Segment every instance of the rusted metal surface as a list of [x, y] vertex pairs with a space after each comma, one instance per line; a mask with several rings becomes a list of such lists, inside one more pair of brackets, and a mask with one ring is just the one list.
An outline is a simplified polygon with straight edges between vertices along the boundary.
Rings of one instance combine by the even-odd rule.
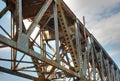
[[[12, 63], [8, 66], [10, 68], [6, 69], [6, 67], [0, 66], [0, 71], [4, 72], [18, 76], [36, 81], [44, 81], [53, 80], [55, 81], [61, 79], [64, 81], [68, 80], [71, 81], [119, 81], [120, 79], [120, 72], [118, 67], [104, 49], [98, 42], [95, 38], [85, 27], [85, 23], [83, 24], [79, 21], [73, 13], [62, 0], [2, 0], [6, 3], [6, 7], [0, 12], [0, 18], [4, 17], [7, 11], [10, 11], [11, 15], [11, 21], [10, 19], [11, 27], [8, 28], [11, 30], [9, 33], [7, 29], [6, 29], [0, 25], [0, 26], [2, 30], [5, 34], [1, 33], [0, 36], [0, 50], [3, 48], [8, 47], [11, 49], [9, 55], [11, 55], [11, 57], [6, 58], [0, 57], [0, 62], [4, 62], [3, 61]], [[24, 20], [28, 20], [32, 24], [27, 28], [26, 26]], [[26, 72], [32, 72], [36, 75], [30, 74], [32, 73], [26, 74]], [[23, 71], [20, 74], [19, 71]], [[52, 45], [51, 43], [52, 40]]]
[[38, 78], [36, 77], [35, 77], [28, 75], [15, 71], [10, 70], [6, 68], [0, 66], [0, 71], [3, 72], [17, 76], [21, 77], [32, 80], [36, 80]]

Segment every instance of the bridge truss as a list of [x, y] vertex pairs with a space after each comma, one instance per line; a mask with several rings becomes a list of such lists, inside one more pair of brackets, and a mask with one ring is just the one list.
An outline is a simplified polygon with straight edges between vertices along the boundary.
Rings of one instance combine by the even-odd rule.
[[[92, 34], [86, 29], [84, 24], [81, 23], [67, 6], [62, 0], [4, 0], [2, 1], [6, 3], [6, 7], [0, 12], [0, 17], [1, 21], [5, 14], [8, 12], [10, 13], [10, 22], [6, 22], [6, 23], [10, 23], [10, 27], [5, 28], [4, 26], [0, 25], [0, 31], [4, 32], [0, 34], [0, 51], [2, 51], [0, 54], [4, 56], [7, 50], [8, 51], [9, 51], [8, 57], [0, 57], [0, 71], [3, 72], [28, 79], [36, 81], [91, 81], [120, 81], [120, 72], [118, 67], [104, 49], [98, 42]], [[26, 20], [30, 22], [31, 24], [27, 28], [25, 20], [26, 22]]]

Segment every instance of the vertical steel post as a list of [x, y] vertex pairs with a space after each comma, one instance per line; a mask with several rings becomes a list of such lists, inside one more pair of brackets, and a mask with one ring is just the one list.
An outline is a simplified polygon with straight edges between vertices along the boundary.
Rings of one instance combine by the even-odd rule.
[[56, 57], [58, 63], [60, 61], [59, 48], [59, 34], [58, 25], [58, 21], [57, 10], [57, 6], [56, 2], [55, 2], [53, 10], [54, 12], [54, 21], [55, 33], [55, 39], [56, 51]]
[[111, 68], [111, 73], [112, 81], [115, 81], [115, 72], [114, 65], [112, 65]]
[[96, 79], [96, 69], [95, 66], [96, 68], [95, 63], [95, 56], [94, 58], [95, 53], [94, 55], [95, 51], [94, 53], [95, 50], [93, 44], [94, 46], [94, 42], [92, 38], [91, 36], [91, 38], [92, 50], [91, 55], [92, 53], [92, 61], [93, 73], [93, 78], [94, 80], [93, 81], [97, 80]]
[[101, 70], [103, 81], [104, 79], [103, 76], [104, 78], [104, 74], [103, 63], [103, 54], [101, 49], [100, 54], [100, 62]]
[[[87, 44], [88, 44], [86, 32], [85, 23], [85, 16], [83, 16], [83, 32], [84, 30], [83, 34], [84, 32], [85, 44], [85, 52], [84, 57], [87, 59], [85, 59], [87, 66], [88, 70], [88, 74], [90, 74], [89, 65], [89, 57]], [[90, 80], [90, 77], [89, 78]]]
[[116, 69], [116, 81], [119, 81], [120, 80], [119, 77], [119, 69]]
[[77, 56], [78, 60], [77, 58], [78, 62], [79, 64], [80, 62], [80, 71], [79, 75], [82, 77], [83, 77], [82, 74], [83, 63], [81, 50], [81, 45], [79, 33], [79, 29], [77, 24], [77, 20], [76, 19], [75, 26], [75, 32], [76, 44], [77, 52]]
[[[14, 60], [12, 61], [11, 62], [11, 69], [14, 70], [15, 70], [15, 66], [16, 64], [15, 59], [16, 61], [16, 55], [15, 54], [16, 52], [17, 51], [12, 48], [11, 49], [11, 60]], [[14, 36], [14, 24], [13, 13], [11, 11], [11, 37], [13, 40]]]
[[44, 56], [43, 51], [44, 53], [43, 48], [44, 50], [43, 45], [43, 31], [40, 31], [40, 45], [42, 49], [41, 48], [40, 52], [42, 55], [43, 56]]
[[20, 35], [22, 32], [22, 0], [16, 0], [17, 4], [16, 5], [16, 15], [17, 23], [16, 24], [18, 28], [18, 34]]
[[[83, 59], [84, 59], [83, 63], [83, 67], [84, 71], [83, 69], [83, 75], [86, 76], [87, 66], [88, 66], [87, 62], [87, 58], [86, 53], [87, 52], [84, 52], [83, 56], [84, 55]], [[89, 68], [88, 67], [88, 69], [89, 69]]]
[[110, 73], [110, 69], [109, 60], [107, 58], [106, 63], [107, 61], [106, 65], [107, 63], [107, 69], [108, 81], [111, 81]]
[[[17, 31], [18, 33], [18, 37], [22, 32], [22, 0], [16, 0], [16, 14], [15, 12], [16, 16], [16, 25], [18, 29]], [[16, 63], [15, 63], [17, 51], [12, 48], [11, 49], [11, 60], [13, 60], [11, 63], [11, 69], [14, 70], [15, 70], [15, 69], [16, 65], [15, 67]], [[14, 36], [14, 31], [15, 33], [14, 28], [14, 21], [13, 16], [14, 12], [11, 12], [11, 36], [13, 40]]]
[[[40, 31], [40, 45], [42, 49], [40, 49], [40, 52], [43, 57], [46, 57], [44, 50], [45, 50], [45, 44], [43, 38], [43, 32], [45, 31]], [[45, 65], [42, 69], [43, 72], [46, 72], [46, 68]], [[44, 65], [44, 62], [43, 63]]]
[[83, 20], [84, 30], [85, 42], [86, 40], [86, 33], [85, 22], [85, 17], [83, 15]]

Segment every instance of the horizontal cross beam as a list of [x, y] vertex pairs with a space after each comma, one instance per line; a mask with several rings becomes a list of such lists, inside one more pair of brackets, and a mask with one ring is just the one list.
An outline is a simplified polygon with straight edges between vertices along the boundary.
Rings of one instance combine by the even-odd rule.
[[48, 64], [49, 64], [65, 72], [74, 76], [78, 78], [80, 78], [77, 74], [77, 73], [73, 71], [66, 68], [65, 68], [59, 64], [52, 60], [48, 59], [44, 57], [38, 53], [30, 49], [28, 50], [20, 45], [21, 44], [17, 45], [17, 43], [15, 41], [11, 40], [0, 34], [0, 42], [11, 47], [24, 53], [30, 56], [40, 60], [47, 63]]
[[3, 72], [17, 76], [21, 77], [32, 80], [36, 80], [38, 78], [36, 77], [35, 77], [25, 74], [15, 71], [5, 68], [0, 66], [0, 71]]

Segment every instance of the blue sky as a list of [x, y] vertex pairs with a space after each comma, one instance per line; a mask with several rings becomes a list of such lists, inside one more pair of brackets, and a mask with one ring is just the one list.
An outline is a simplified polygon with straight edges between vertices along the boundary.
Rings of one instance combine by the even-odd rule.
[[[82, 16], [85, 16], [86, 22], [86, 26], [87, 28], [95, 37], [105, 49], [109, 54], [118, 66], [120, 68], [120, 36], [120, 0], [64, 0], [70, 8], [81, 21], [82, 21]], [[10, 77], [9, 80], [16, 80], [14, 79], [21, 81], [26, 81], [28, 80], [24, 79], [3, 73], [0, 72], [0, 81], [8, 81], [8, 77]], [[0, 25], [5, 26], [3, 27], [10, 28], [7, 26], [10, 26], [9, 23], [5, 23], [10, 20], [9, 19], [10, 16], [8, 14], [3, 17], [5, 18], [0, 19]], [[1, 4], [1, 0], [0, 1], [0, 12], [4, 5], [5, 4]], [[1, 34], [1, 29], [0, 32]]]

